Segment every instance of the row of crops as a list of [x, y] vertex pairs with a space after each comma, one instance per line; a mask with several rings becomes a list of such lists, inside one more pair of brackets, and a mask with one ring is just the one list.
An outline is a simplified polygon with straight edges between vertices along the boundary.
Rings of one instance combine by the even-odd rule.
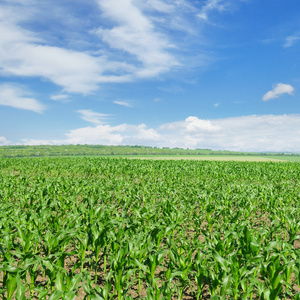
[[149, 299], [300, 299], [300, 163], [183, 161], [150, 161], [88, 157], [82, 158], [54, 158], [0, 159], [0, 298], [5, 299]]

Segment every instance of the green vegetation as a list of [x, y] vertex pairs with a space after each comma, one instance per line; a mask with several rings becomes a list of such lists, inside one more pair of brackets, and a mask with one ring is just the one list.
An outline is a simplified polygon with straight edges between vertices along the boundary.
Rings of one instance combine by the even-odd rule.
[[0, 158], [0, 294], [3, 299], [148, 299], [300, 299], [300, 180], [300, 163], [167, 160], [141, 160], [95, 157], [65, 157], [61, 158]]
[[275, 156], [273, 155], [267, 156], [272, 159], [272, 158], [281, 160], [286, 161], [296, 162], [300, 162], [300, 155], [298, 154], [294, 154], [296, 155], [279, 155]]
[[13, 157], [42, 156], [71, 156], [88, 155], [86, 156], [101, 155], [103, 156], [108, 155], [175, 155], [205, 155], [222, 154], [226, 155], [236, 153], [234, 154], [239, 154], [239, 153], [227, 151], [213, 151], [209, 149], [202, 149], [192, 150], [176, 148], [175, 149], [165, 148], [161, 148], [141, 146], [115, 146], [93, 145], [65, 145], [57, 146], [44, 145], [40, 146], [4, 146], [0, 147], [0, 156]]
[[[277, 156], [271, 157], [267, 156], [241, 155], [150, 155], [130, 156], [126, 155], [128, 156], [122, 155], [124, 156], [117, 156], [120, 157], [132, 159], [139, 159], [162, 160], [195, 160], [218, 161], [252, 161], [256, 162], [261, 161], [268, 161], [281, 162], [285, 161], [281, 156]], [[294, 158], [298, 158], [299, 157], [293, 156]]]
[[249, 160], [253, 160], [252, 157], [257, 157], [259, 158], [254, 160], [277, 160], [300, 161], [300, 154], [298, 153], [290, 154], [292, 153], [266, 153], [244, 152], [238, 152], [223, 150], [225, 151], [215, 151], [208, 149], [198, 149], [190, 150], [192, 149], [170, 148], [166, 147], [162, 148], [141, 146], [115, 146], [93, 145], [67, 145], [53, 146], [49, 145], [35, 146], [26, 146], [16, 145], [14, 146], [4, 146], [0, 147], [0, 157], [34, 157], [69, 156], [140, 156], [144, 157], [151, 156], [176, 156], [180, 157], [184, 156], [188, 157], [197, 156], [203, 156], [203, 159], [211, 160], [211, 157], [217, 158], [220, 157], [230, 157], [230, 160], [242, 160], [238, 158], [243, 156], [243, 160], [248, 160], [246, 157], [251, 157]]

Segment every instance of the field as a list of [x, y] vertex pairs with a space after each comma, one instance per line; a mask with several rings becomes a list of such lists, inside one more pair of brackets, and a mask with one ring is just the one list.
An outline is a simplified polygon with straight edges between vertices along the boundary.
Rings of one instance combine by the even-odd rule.
[[92, 157], [0, 158], [0, 298], [5, 299], [119, 299], [270, 299], [300, 299], [300, 164], [295, 162], [276, 162], [169, 160], [150, 160]]
[[300, 162], [300, 156], [298, 155], [294, 155], [288, 156], [290, 155], [287, 155], [283, 156], [267, 156], [270, 158], [278, 159], [284, 161], [299, 162]]
[[[164, 155], [165, 156], [157, 155], [152, 155], [146, 156], [148, 155], [145, 155], [136, 157], [124, 156], [120, 156], [120, 157], [132, 159], [140, 159], [161, 160], [192, 160], [213, 161], [245, 161], [260, 162], [258, 161], [265, 162], [281, 162], [285, 161], [284, 157], [279, 157], [281, 156], [275, 157], [277, 156], [273, 157], [264, 156], [266, 157], [258, 156], [252, 156], [244, 155], [246, 156], [238, 155], [192, 155], [186, 156], [182, 155], [178, 156]], [[289, 161], [293, 161], [291, 158]], [[292, 157], [295, 158], [297, 157]]]
[[296, 152], [292, 153], [272, 153], [242, 152], [223, 150], [199, 149], [193, 149], [171, 148], [165, 147], [161, 148], [145, 146], [125, 146], [87, 145], [40, 145], [34, 146], [16, 145], [0, 146], [0, 157], [37, 157], [80, 156], [123, 157], [130, 158], [165, 159], [218, 160], [254, 161], [293, 161], [300, 162], [300, 153]]

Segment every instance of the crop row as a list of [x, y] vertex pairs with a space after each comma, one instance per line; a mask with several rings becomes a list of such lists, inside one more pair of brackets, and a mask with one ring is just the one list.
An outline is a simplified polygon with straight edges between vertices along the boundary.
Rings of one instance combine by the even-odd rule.
[[300, 164], [294, 163], [215, 162], [201, 161], [148, 161], [102, 158], [43, 158], [39, 159], [0, 159], [0, 297], [6, 299], [209, 299], [300, 299], [300, 180]]

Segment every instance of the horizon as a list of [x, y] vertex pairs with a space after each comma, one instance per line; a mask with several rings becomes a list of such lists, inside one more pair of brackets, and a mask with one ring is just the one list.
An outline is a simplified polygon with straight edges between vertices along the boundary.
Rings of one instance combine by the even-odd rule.
[[[300, 152], [298, 151], [291, 152], [287, 151], [280, 152], [272, 151], [269, 152], [265, 151], [258, 152], [254, 151], [253, 152], [241, 151], [233, 151], [226, 149], [221, 150], [205, 148], [181, 148], [177, 147], [173, 148], [169, 147], [147, 146], [143, 145], [113, 145], [91, 144], [72, 144], [50, 145], [48, 144], [36, 145], [12, 144], [8, 145], [0, 145], [0, 148], [11, 148], [9, 147], [16, 148], [21, 147], [28, 148], [37, 148], [42, 147], [40, 148], [55, 147], [66, 147], [70, 146], [75, 147], [93, 147], [97, 148], [108, 147], [119, 147], [136, 149], [140, 149], [144, 150], [149, 148], [154, 150], [158, 149], [159, 150], [177, 150], [186, 152], [190, 151], [195, 152], [199, 151], [216, 152], [216, 153], [221, 152], [229, 152], [229, 155], [233, 154], [240, 155], [255, 154], [259, 154], [266, 155], [264, 154], [289, 155], [294, 155], [299, 156]], [[197, 155], [208, 155], [206, 154], [194, 154]], [[104, 155], [110, 155], [109, 153]], [[148, 154], [151, 156], [154, 154]]]

